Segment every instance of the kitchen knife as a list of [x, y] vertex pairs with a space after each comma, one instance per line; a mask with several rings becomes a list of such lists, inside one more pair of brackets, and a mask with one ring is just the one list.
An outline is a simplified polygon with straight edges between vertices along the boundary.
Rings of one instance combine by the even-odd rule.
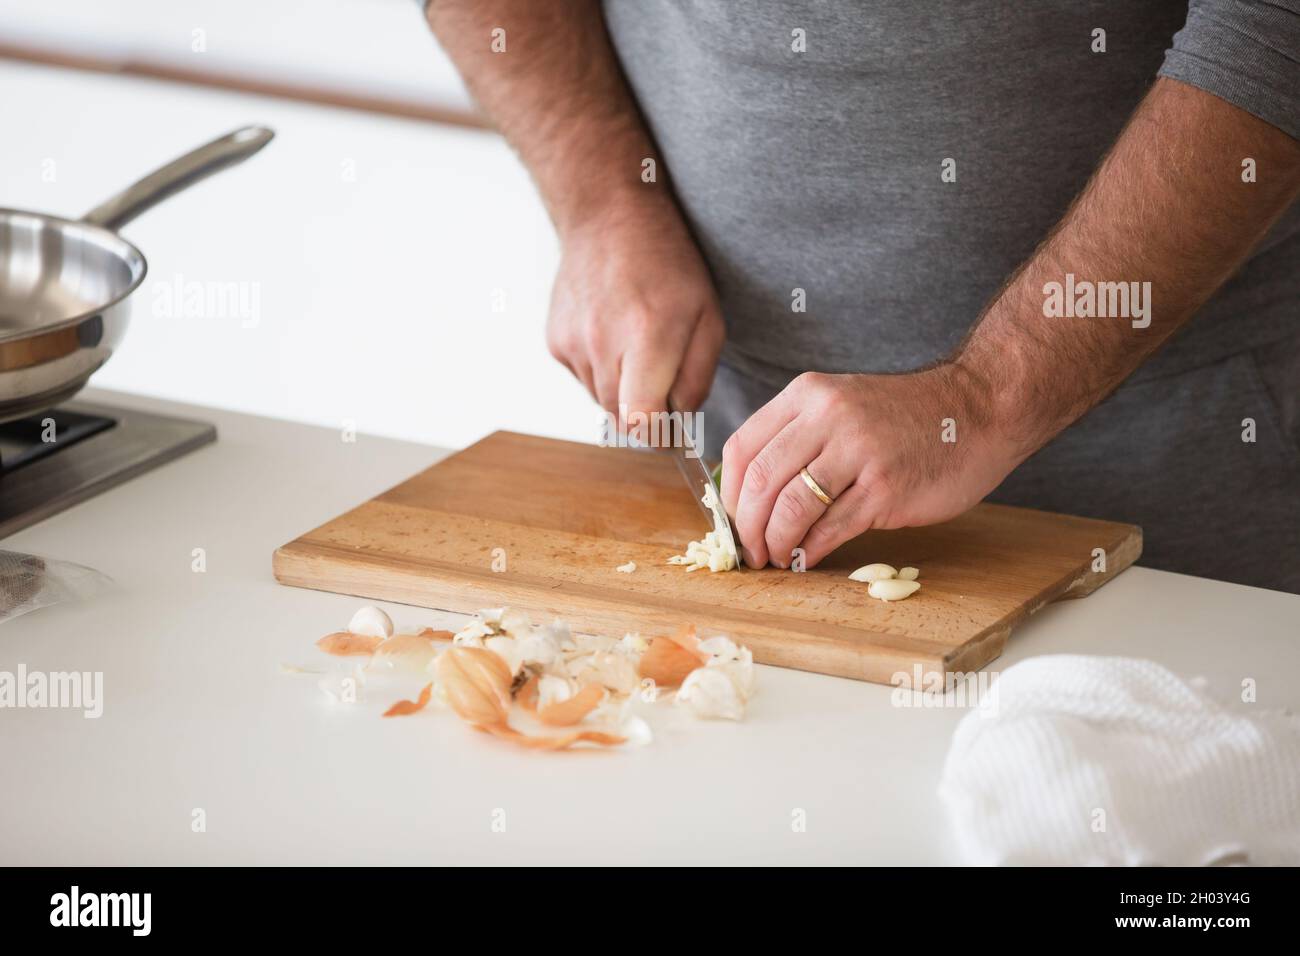
[[729, 545], [736, 556], [737, 569], [743, 566], [735, 536], [721, 500], [720, 492], [706, 464], [699, 454], [685, 425], [686, 418], [677, 405], [670, 400], [669, 409], [674, 415], [670, 447], [666, 450], [672, 454], [679, 470], [691, 492], [693, 498], [716, 530]]

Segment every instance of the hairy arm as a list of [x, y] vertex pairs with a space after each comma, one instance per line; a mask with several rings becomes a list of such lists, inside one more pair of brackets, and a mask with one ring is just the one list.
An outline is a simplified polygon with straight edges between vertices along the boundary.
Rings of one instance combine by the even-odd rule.
[[[433, 0], [426, 8], [427, 21], [464, 78], [473, 96], [521, 156], [536, 181], [554, 223], [561, 234], [598, 215], [609, 205], [636, 207], [665, 200], [663, 190], [646, 190], [639, 177], [642, 159], [654, 155], [652, 144], [621, 72], [607, 36], [598, 0], [567, 0], [555, 4], [530, 0]], [[504, 30], [496, 45], [499, 52], [493, 51], [493, 30]]]
[[[959, 351], [954, 363], [971, 373], [987, 394], [987, 413], [1023, 459], [1113, 391], [1193, 314], [1235, 271], [1300, 190], [1300, 143], [1276, 128], [1202, 90], [1162, 77], [1147, 95], [1097, 172], [1049, 237], [1013, 277], [983, 315]], [[1068, 272], [1079, 282], [1150, 282], [1149, 325], [1138, 327], [1123, 318], [1045, 317], [1045, 285], [1064, 282]], [[1243, 160], [1255, 161], [1254, 182], [1243, 181]]]
[[[708, 393], [725, 334], [710, 277], [666, 181], [664, 169], [611, 46], [598, 0], [433, 0], [426, 8], [427, 21], [467, 82], [472, 94], [519, 154], [537, 184], [562, 244], [562, 258], [553, 293], [547, 335], [552, 354], [569, 368], [607, 411], [651, 412], [664, 410], [670, 392], [683, 407], [696, 408]], [[642, 174], [645, 159], [656, 160], [656, 177], [647, 183]]]
[[[1300, 190], [1300, 142], [1274, 126], [1202, 90], [1163, 77], [1156, 82], [1091, 180], [1046, 240], [994, 298], [954, 356], [928, 369], [901, 375], [803, 375], [753, 417], [732, 437], [725, 450], [723, 502], [735, 517], [747, 564], [788, 566], [793, 547], [802, 546], [808, 567], [863, 530], [931, 524], [959, 515], [991, 492], [1017, 465], [1110, 393], [1190, 317], [1237, 268]], [[1124, 318], [1045, 316], [1046, 285], [1065, 282], [1068, 273], [1078, 282], [1150, 282], [1149, 321]], [[798, 474], [803, 466], [835, 502], [827, 507], [814, 497]], [[955, 421], [959, 441], [942, 442], [939, 422]], [[1242, 181], [1244, 159], [1256, 162], [1255, 182]]]

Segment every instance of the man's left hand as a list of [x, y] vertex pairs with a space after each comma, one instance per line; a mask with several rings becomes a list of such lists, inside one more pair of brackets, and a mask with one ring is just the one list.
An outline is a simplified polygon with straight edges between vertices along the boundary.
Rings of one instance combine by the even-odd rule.
[[[966, 368], [950, 363], [917, 372], [891, 375], [804, 373], [748, 420], [724, 447], [722, 498], [735, 526], [746, 565], [790, 567], [795, 547], [804, 550], [804, 567], [811, 567], [844, 542], [869, 529], [927, 525], [961, 515], [992, 491], [1021, 460], [1010, 441], [998, 433], [990, 389]], [[806, 467], [813, 480], [834, 502], [823, 504], [799, 473]]]

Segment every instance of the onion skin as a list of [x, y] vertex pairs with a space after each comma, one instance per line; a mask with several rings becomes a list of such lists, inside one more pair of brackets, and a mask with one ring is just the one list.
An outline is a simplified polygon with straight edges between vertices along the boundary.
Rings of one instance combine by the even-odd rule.
[[642, 656], [638, 666], [638, 676], [652, 680], [658, 687], [667, 688], [679, 686], [689, 673], [707, 662], [709, 656], [699, 648], [700, 642], [693, 626], [687, 625], [671, 636], [654, 638], [646, 652]]
[[437, 676], [451, 706], [462, 719], [478, 726], [505, 725], [511, 700], [512, 676], [507, 665], [498, 655], [480, 648], [452, 646], [440, 655], [436, 664]]
[[603, 702], [605, 695], [605, 689], [597, 684], [589, 684], [572, 697], [538, 709], [537, 718], [541, 723], [551, 726], [571, 726], [579, 722]]
[[430, 682], [423, 688], [415, 701], [402, 700], [395, 703], [382, 715], [383, 717], [404, 716], [416, 713], [424, 709], [430, 701], [433, 686]]
[[344, 631], [331, 633], [315, 642], [318, 648], [328, 654], [335, 656], [369, 656], [386, 638], [357, 634], [352, 632]]

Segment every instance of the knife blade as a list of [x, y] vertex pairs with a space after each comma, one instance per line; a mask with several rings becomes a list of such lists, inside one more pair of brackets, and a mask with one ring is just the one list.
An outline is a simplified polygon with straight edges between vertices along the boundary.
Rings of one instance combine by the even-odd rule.
[[709, 469], [700, 455], [685, 424], [685, 414], [670, 400], [669, 409], [674, 415], [670, 447], [666, 450], [671, 453], [694, 499], [715, 529], [729, 545], [736, 558], [737, 569], [743, 566], [735, 536], [721, 499], [720, 492]]

